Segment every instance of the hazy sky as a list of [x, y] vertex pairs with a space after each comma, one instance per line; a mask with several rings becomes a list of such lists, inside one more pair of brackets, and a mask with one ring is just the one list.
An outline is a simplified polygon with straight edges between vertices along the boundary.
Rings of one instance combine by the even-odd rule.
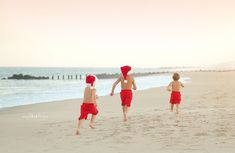
[[137, 67], [181, 66], [197, 66], [213, 64], [235, 60], [235, 0], [0, 0], [0, 66], [62, 66], [85, 67], [114, 67], [127, 64]]

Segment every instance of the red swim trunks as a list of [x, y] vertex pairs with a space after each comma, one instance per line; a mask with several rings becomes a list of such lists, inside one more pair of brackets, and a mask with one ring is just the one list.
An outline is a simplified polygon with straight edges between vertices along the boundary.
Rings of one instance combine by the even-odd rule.
[[83, 103], [81, 106], [81, 111], [80, 109], [81, 116], [80, 114], [79, 120], [83, 119], [87, 119], [88, 115], [88, 114], [97, 115], [98, 113], [98, 111], [96, 107], [93, 103]]
[[125, 105], [129, 107], [130, 107], [132, 99], [132, 94], [133, 96], [132, 91], [133, 90], [126, 89], [124, 91], [123, 89], [120, 93], [121, 100], [122, 102], [122, 106], [126, 106]]
[[180, 104], [181, 100], [181, 93], [176, 91], [172, 91], [170, 99], [170, 103], [173, 104]]

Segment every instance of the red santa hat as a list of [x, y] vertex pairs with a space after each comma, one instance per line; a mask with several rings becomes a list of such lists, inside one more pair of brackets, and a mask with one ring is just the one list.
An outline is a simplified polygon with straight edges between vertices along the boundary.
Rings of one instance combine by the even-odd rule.
[[98, 79], [97, 78], [95, 75], [89, 74], [88, 76], [87, 74], [86, 81], [87, 85], [89, 85], [91, 89], [94, 89], [95, 83], [96, 83]]
[[131, 67], [127, 65], [125, 66], [123, 66], [120, 68], [123, 76], [124, 78], [124, 83], [128, 83], [127, 82], [126, 78], [128, 73], [131, 69]]

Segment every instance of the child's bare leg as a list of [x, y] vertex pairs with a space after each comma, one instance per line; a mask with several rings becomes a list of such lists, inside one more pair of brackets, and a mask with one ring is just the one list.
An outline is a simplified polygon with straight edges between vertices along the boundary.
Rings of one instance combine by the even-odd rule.
[[173, 112], [174, 104], [171, 104], [171, 112]]
[[84, 121], [84, 119], [80, 119], [82, 120], [79, 120], [77, 129], [76, 134], [79, 135], [80, 133], [80, 129]]
[[122, 106], [123, 114], [123, 120], [126, 121], [127, 120], [126, 117], [126, 112], [125, 114], [126, 110], [125, 106]]
[[176, 104], [176, 114], [179, 114], [179, 104]]
[[[126, 106], [126, 114], [128, 114], [130, 107]], [[128, 120], [128, 115], [127, 118]]]
[[125, 116], [124, 114], [125, 118], [124, 116], [124, 121], [127, 121], [128, 119], [128, 114], [127, 116], [129, 109], [129, 107], [125, 105], [124, 108], [124, 112]]
[[93, 129], [94, 129], [94, 120], [96, 117], [96, 115], [92, 115], [89, 126]]

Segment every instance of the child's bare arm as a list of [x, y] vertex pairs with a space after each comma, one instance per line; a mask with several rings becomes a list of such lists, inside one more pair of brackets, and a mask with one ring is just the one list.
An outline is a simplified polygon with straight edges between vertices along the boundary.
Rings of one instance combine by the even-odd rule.
[[112, 90], [110, 94], [112, 97], [114, 95], [114, 91], [116, 87], [117, 84], [121, 81], [121, 77], [119, 77], [114, 83], [112, 87]]
[[167, 87], [167, 91], [171, 91], [172, 89], [172, 81]]
[[180, 83], [181, 87], [184, 87], [184, 85], [181, 81]]
[[134, 77], [133, 79], [133, 83], [132, 81], [133, 87], [134, 88], [132, 89], [137, 90], [137, 88], [136, 83]]
[[93, 101], [94, 99], [94, 104], [97, 105], [96, 101], [97, 97], [96, 93], [96, 89], [92, 89], [92, 96], [91, 94]]

